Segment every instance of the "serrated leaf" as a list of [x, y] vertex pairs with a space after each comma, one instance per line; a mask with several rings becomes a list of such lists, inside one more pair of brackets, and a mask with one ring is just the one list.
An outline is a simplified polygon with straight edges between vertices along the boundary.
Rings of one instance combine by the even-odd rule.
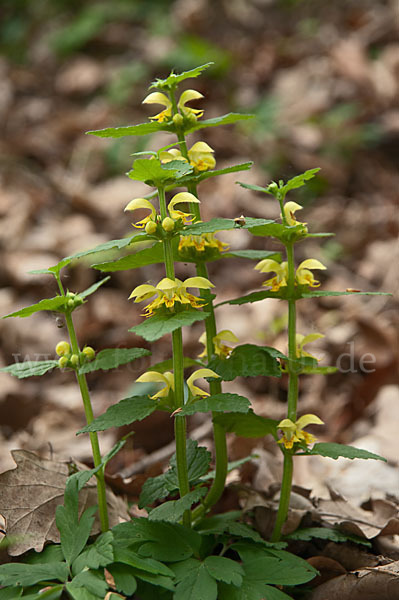
[[[203, 475], [208, 471], [211, 458], [211, 454], [204, 446], [199, 446], [197, 441], [190, 439], [186, 440], [186, 456], [189, 482], [193, 482]], [[177, 463], [176, 452], [171, 456], [170, 462], [171, 468], [175, 471], [176, 477], [176, 483], [178, 483], [177, 476]]]
[[215, 580], [209, 573], [205, 565], [198, 561], [198, 565], [197, 569], [191, 569], [186, 577], [176, 586], [176, 590], [174, 596], [174, 600], [217, 600], [217, 596], [218, 592], [217, 588], [217, 584]]
[[52, 369], [58, 367], [58, 361], [54, 360], [48, 360], [44, 361], [32, 361], [18, 362], [8, 366], [0, 369], [0, 372], [4, 372], [16, 377], [20, 379], [33, 376], [41, 376], [43, 375]]
[[[171, 491], [164, 473], [156, 477], [150, 477], [146, 480], [142, 486], [138, 505], [141, 509], [149, 506], [158, 500], [161, 500], [168, 496], [172, 490]], [[173, 485], [173, 490], [175, 487]]]
[[301, 223], [293, 226], [289, 226], [279, 223], [271, 222], [270, 224], [260, 225], [262, 224], [252, 226], [248, 228], [251, 234], [255, 236], [270, 237], [275, 237], [284, 243], [288, 241], [302, 239], [306, 238], [308, 234], [305, 225]]
[[240, 121], [247, 120], [254, 118], [254, 115], [237, 113], [228, 113], [228, 114], [221, 116], [205, 120], [199, 120], [189, 127], [185, 129], [185, 133], [191, 133], [198, 130], [209, 127], [213, 127], [221, 125], [226, 125], [233, 124]]
[[106, 128], [98, 130], [91, 130], [86, 132], [86, 134], [104, 138], [118, 138], [126, 136], [148, 135], [160, 131], [172, 131], [172, 126], [156, 122], [147, 122], [145, 123], [138, 124], [131, 126], [126, 126]]
[[223, 257], [235, 257], [248, 259], [253, 260], [261, 260], [267, 258], [280, 259], [281, 257], [280, 253], [271, 251], [259, 250], [255, 250], [249, 249], [247, 250], [231, 250], [223, 253]]
[[44, 299], [35, 304], [29, 306], [14, 312], [8, 314], [2, 317], [3, 319], [13, 317], [28, 317], [36, 312], [43, 311], [58, 311], [65, 306], [65, 297], [61, 296], [57, 296], [49, 299]]
[[99, 596], [93, 593], [84, 587], [76, 587], [70, 582], [66, 584], [66, 588], [69, 596], [74, 600], [99, 600]]
[[366, 450], [360, 449], [352, 446], [335, 443], [329, 443], [321, 442], [315, 444], [312, 449], [309, 449], [302, 454], [311, 455], [318, 455], [335, 459], [342, 457], [350, 459], [360, 458], [361, 459], [372, 459], [387, 462], [387, 460], [379, 455], [373, 453]]
[[187, 79], [192, 78], [196, 78], [205, 70], [214, 64], [212, 61], [207, 63], [199, 66], [187, 71], [185, 71], [179, 74], [171, 73], [167, 78], [163, 79], [157, 79], [151, 84], [150, 89], [152, 88], [164, 90], [169, 90], [173, 88], [178, 84]]
[[265, 193], [271, 195], [273, 194], [266, 188], [258, 185], [245, 183], [243, 182], [235, 182], [240, 186], [245, 189], [250, 189], [248, 190], [255, 191]]
[[92, 569], [97, 569], [100, 567], [104, 567], [110, 564], [114, 560], [113, 544], [112, 546], [113, 538], [112, 531], [107, 531], [97, 538], [94, 544], [90, 545], [83, 554], [84, 554], [85, 566], [86, 566]]
[[209, 556], [204, 560], [204, 564], [209, 574], [215, 579], [230, 584], [230, 583], [237, 587], [241, 586], [244, 573], [242, 566], [237, 562], [221, 556]]
[[378, 292], [348, 291], [337, 291], [317, 290], [313, 290], [305, 291], [305, 290], [301, 292], [300, 298], [312, 298], [316, 297], [339, 296], [374, 295], [391, 296], [391, 293]]
[[174, 523], [178, 522], [186, 510], [190, 509], [192, 505], [200, 500], [205, 495], [207, 490], [204, 488], [197, 488], [176, 501], [169, 501], [152, 510], [148, 518], [151, 521], [164, 521]]
[[106, 412], [96, 418], [88, 425], [77, 432], [78, 434], [96, 431], [102, 431], [114, 427], [119, 427], [130, 424], [136, 421], [141, 421], [155, 411], [158, 405], [157, 401], [152, 399], [147, 396], [134, 396], [123, 399], [118, 403], [109, 407]]
[[232, 411], [240, 413], [247, 413], [250, 406], [249, 400], [244, 397], [237, 394], [225, 393], [222, 393], [211, 396], [202, 398], [190, 404], [186, 404], [178, 414], [186, 416], [198, 413], [211, 411], [216, 412], [221, 412]]
[[160, 184], [166, 184], [167, 181], [173, 181], [192, 171], [192, 168], [189, 164], [182, 161], [173, 161], [173, 163], [162, 164], [160, 160], [151, 158], [152, 159], [136, 159], [133, 164], [133, 168], [128, 173], [129, 178], [137, 181], [141, 181], [149, 185], [157, 187]]
[[104, 579], [97, 573], [87, 570], [82, 572], [77, 574], [68, 585], [68, 589], [75, 588], [83, 588], [99, 598], [104, 598], [105, 595], [108, 589], [108, 585]]
[[159, 312], [153, 316], [147, 319], [140, 324], [128, 330], [142, 337], [146, 340], [151, 342], [159, 339], [168, 333], [170, 333], [183, 326], [191, 326], [194, 322], [206, 319], [210, 315], [208, 313], [194, 309], [189, 309], [176, 313], [171, 313]]
[[129, 572], [125, 565], [121, 563], [116, 563], [109, 566], [107, 570], [110, 572], [114, 579], [115, 583], [116, 590], [121, 593], [125, 594], [129, 596], [133, 595], [137, 588], [137, 583], [135, 578], [133, 574]]
[[217, 169], [205, 171], [201, 173], [191, 175], [184, 177], [179, 181], [179, 185], [184, 185], [189, 182], [198, 184], [202, 181], [216, 176], [247, 170], [251, 168], [254, 162], [246, 162], [221, 169]]
[[307, 181], [313, 178], [320, 169], [321, 168], [314, 168], [308, 170], [301, 174], [294, 177], [287, 181], [285, 185], [281, 189], [280, 187], [280, 192], [284, 197], [290, 190], [299, 188], [305, 185]]
[[287, 358], [283, 354], [271, 347], [265, 346], [263, 347], [250, 344], [245, 344], [235, 348], [227, 359], [214, 358], [208, 365], [210, 369], [215, 371], [224, 381], [232, 381], [236, 376], [251, 377], [261, 375], [279, 377], [281, 376], [281, 368], [277, 358]]
[[[172, 579], [168, 577], [162, 575], [158, 575], [144, 571], [131, 567], [131, 572], [136, 578], [151, 584], [151, 593], [153, 593], [154, 586], [156, 586], [158, 595], [160, 592], [159, 587], [161, 587], [174, 592], [174, 584]], [[141, 585], [139, 589], [141, 595]], [[153, 595], [150, 599], [152, 600]], [[168, 600], [169, 600], [170, 596], [169, 595]]]
[[239, 305], [249, 303], [257, 302], [268, 298], [281, 299], [282, 297], [282, 289], [277, 292], [265, 291], [259, 291], [250, 293], [250, 294], [233, 299], [224, 301], [216, 305], [215, 304], [215, 308], [225, 304], [235, 305]]
[[259, 227], [274, 223], [273, 221], [265, 219], [261, 219], [249, 217], [245, 217], [245, 224], [241, 226], [237, 226], [234, 219], [218, 218], [214, 218], [207, 222], [198, 222], [191, 225], [187, 225], [179, 234], [183, 236], [188, 235], [201, 235], [205, 233], [214, 233], [220, 231], [236, 229], [248, 229], [256, 226]]
[[314, 538], [319, 539], [326, 539], [338, 543], [350, 541], [371, 547], [371, 542], [352, 534], [346, 533], [342, 531], [325, 527], [310, 527], [308, 528], [299, 529], [288, 535], [284, 536], [284, 539], [308, 541]]
[[31, 586], [44, 580], [56, 580], [64, 582], [68, 579], [68, 566], [63, 562], [54, 563], [48, 564], [37, 564], [15, 563], [9, 563], [0, 565], [0, 584], [3, 586]]
[[86, 509], [80, 518], [78, 523], [73, 519], [71, 519], [71, 512], [64, 506], [58, 506], [56, 510], [56, 521], [57, 527], [60, 532], [61, 546], [65, 559], [70, 566], [85, 546], [90, 535], [97, 509], [97, 506], [92, 506]]
[[105, 283], [110, 279], [110, 275], [95, 283], [88, 288], [82, 292], [78, 293], [82, 298], [86, 298], [88, 296], [92, 294], [101, 286]]
[[149, 573], [163, 575], [167, 577], [173, 576], [173, 571], [161, 562], [153, 559], [140, 557], [135, 551], [128, 549], [115, 546], [114, 557], [115, 562], [125, 564]]
[[133, 254], [128, 255], [113, 261], [109, 261], [104, 263], [94, 264], [92, 267], [103, 272], [114, 272], [133, 269], [151, 264], [156, 264], [164, 261], [164, 257], [163, 246], [163, 242], [158, 242], [151, 247], [144, 249]]
[[96, 356], [94, 360], [83, 365], [79, 370], [80, 375], [100, 370], [104, 371], [117, 368], [119, 366], [127, 364], [139, 358], [150, 355], [151, 351], [141, 348], [111, 348], [100, 351]]
[[247, 414], [238, 413], [227, 413], [218, 415], [213, 418], [214, 422], [220, 425], [228, 432], [232, 432], [241, 437], [263, 437], [266, 435], [270, 434], [276, 437], [278, 421], [256, 415], [251, 409]]

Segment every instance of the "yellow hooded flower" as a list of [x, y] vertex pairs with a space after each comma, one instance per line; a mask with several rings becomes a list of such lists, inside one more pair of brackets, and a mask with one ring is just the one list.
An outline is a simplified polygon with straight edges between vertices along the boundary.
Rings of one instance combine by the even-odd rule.
[[190, 161], [190, 165], [194, 168], [195, 171], [200, 172], [206, 171], [214, 168], [216, 164], [216, 161], [213, 155], [214, 151], [209, 145], [204, 142], [199, 141], [192, 146], [188, 152], [188, 156]]
[[323, 334], [317, 333], [309, 334], [305, 336], [297, 332], [296, 337], [296, 355], [298, 358], [303, 357], [309, 357], [319, 361], [319, 359], [306, 351], [303, 350], [304, 345], [325, 337]]
[[206, 368], [202, 368], [193, 372], [191, 376], [187, 380], [187, 385], [193, 397], [194, 396], [209, 396], [209, 393], [194, 385], [194, 381], [203, 377], [208, 377], [219, 378], [219, 375], [210, 369]]
[[145, 228], [146, 224], [151, 221], [155, 222], [156, 214], [156, 210], [150, 201], [144, 198], [136, 198], [128, 203], [124, 210], [127, 211], [134, 211], [140, 209], [147, 209], [151, 212], [148, 216], [137, 222], [131, 224], [137, 228]]
[[159, 104], [165, 106], [165, 109], [153, 117], [148, 117], [152, 120], [156, 120], [160, 123], [172, 119], [172, 103], [168, 96], [160, 92], [153, 92], [148, 95], [143, 101], [142, 103], [147, 104]]
[[144, 316], [148, 317], [152, 315], [154, 311], [164, 305], [168, 308], [173, 308], [175, 303], [185, 304], [189, 304], [194, 308], [199, 308], [204, 305], [203, 300], [187, 292], [187, 288], [209, 289], [215, 286], [207, 279], [203, 277], [192, 277], [187, 279], [183, 282], [177, 278], [173, 280], [168, 278], [163, 279], [155, 286], [148, 284], [138, 285], [132, 292], [128, 299], [135, 298], [134, 302], [136, 303], [150, 298], [156, 294], [158, 297], [145, 307]]
[[281, 264], [276, 261], [272, 259], [262, 259], [254, 268], [264, 273], [273, 272], [277, 275], [263, 282], [262, 285], [271, 286], [271, 291], [278, 291], [282, 286], [287, 286], [288, 272], [288, 266], [287, 262], [282, 262]]
[[199, 204], [200, 202], [194, 195], [188, 192], [180, 192], [174, 196], [171, 200], [168, 205], [168, 210], [171, 218], [175, 220], [182, 219], [184, 224], [190, 224], [193, 216], [192, 213], [186, 213], [174, 208], [176, 204], [185, 203], [191, 203]]
[[296, 271], [296, 282], [301, 285], [308, 285], [311, 287], [320, 287], [320, 282], [314, 278], [314, 274], [310, 271], [316, 269], [325, 270], [326, 268], [321, 262], [315, 259], [308, 259], [302, 262], [301, 262]]
[[204, 252], [208, 248], [213, 248], [221, 252], [227, 251], [230, 245], [216, 238], [214, 233], [206, 233], [199, 235], [193, 235], [181, 236], [178, 248], [179, 252], [185, 250], [185, 249], [189, 250], [193, 248], [198, 252]]
[[163, 374], [155, 371], [148, 371], [135, 380], [136, 382], [145, 383], [151, 382], [163, 384], [163, 386], [157, 393], [149, 397], [152, 399], [163, 398], [169, 395], [170, 390], [174, 391], [174, 376], [172, 372], [168, 371]]
[[204, 110], [189, 108], [191, 107], [186, 107], [186, 103], [196, 99], [200, 99], [204, 97], [201, 93], [195, 90], [190, 89], [183, 92], [177, 104], [180, 111], [183, 116], [188, 117], [195, 118], [195, 120], [203, 116]]
[[[284, 215], [288, 225], [291, 226], [297, 225], [299, 223], [296, 219], [294, 215], [295, 212], [302, 209], [303, 207], [295, 202], [291, 201], [290, 201], [286, 203], [285, 204], [283, 208]], [[301, 224], [305, 225], [307, 224], [302, 222]]]
[[307, 445], [312, 443], [317, 439], [313, 435], [303, 431], [303, 428], [311, 424], [325, 424], [318, 416], [311, 414], [306, 414], [299, 418], [295, 423], [289, 419], [284, 419], [278, 424], [278, 428], [283, 431], [283, 435], [278, 443], [284, 444], [285, 448], [290, 449], [292, 448], [294, 443], [304, 441]]
[[182, 156], [181, 152], [179, 149], [175, 148], [171, 148], [171, 149], [159, 152], [159, 160], [160, 160], [162, 164], [166, 164], [170, 162], [175, 160], [179, 160], [183, 162], [188, 162], [186, 158]]
[[[224, 343], [225, 341], [230, 342], [236, 343], [239, 341], [236, 335], [229, 330], [222, 330], [215, 336], [212, 339], [214, 347], [214, 353], [220, 358], [227, 358], [231, 352], [233, 348]], [[202, 353], [198, 355], [198, 358], [207, 358], [207, 348], [206, 350], [207, 339], [206, 332], [204, 332], [199, 339], [200, 343], [204, 345], [205, 347]]]

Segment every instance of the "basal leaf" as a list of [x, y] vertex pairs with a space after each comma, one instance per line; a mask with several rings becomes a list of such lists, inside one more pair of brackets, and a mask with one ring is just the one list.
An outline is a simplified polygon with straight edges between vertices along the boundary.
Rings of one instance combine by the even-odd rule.
[[350, 459], [354, 459], [356, 458], [380, 460], [386, 462], [386, 459], [378, 455], [368, 451], [351, 446], [335, 443], [327, 443], [321, 442], [315, 444], [312, 449], [309, 449], [302, 454], [311, 455], [318, 455], [335, 459], [342, 457]]
[[255, 227], [262, 227], [275, 222], [265, 219], [261, 219], [249, 217], [245, 217], [245, 224], [241, 226], [237, 225], [234, 219], [218, 218], [214, 218], [207, 222], [200, 222], [188, 225], [180, 232], [180, 235], [200, 235], [204, 233], [214, 233], [218, 231], [231, 230], [236, 228], [245, 229], [249, 229]]
[[131, 549], [121, 548], [115, 546], [114, 557], [115, 562], [125, 564], [150, 573], [163, 575], [168, 577], [173, 576], [173, 571], [161, 562], [158, 561], [151, 558], [144, 558]]
[[87, 131], [86, 134], [93, 135], [105, 138], [109, 137], [114, 138], [118, 138], [126, 136], [130, 136], [145, 135], [155, 133], [159, 131], [172, 131], [172, 126], [156, 122], [148, 122], [130, 126], [124, 126], [113, 128], [114, 127], [104, 129]]
[[90, 295], [94, 293], [96, 290], [110, 279], [110, 276], [108, 276], [95, 283], [88, 288], [82, 292], [78, 293], [83, 298], [85, 298]]
[[[211, 458], [210, 452], [204, 446], [199, 446], [197, 441], [188, 439], [186, 443], [186, 454], [188, 473], [189, 482], [193, 482], [203, 475], [208, 471]], [[176, 476], [175, 482], [178, 483], [177, 476], [177, 471], [176, 454], [173, 455], [170, 460], [170, 465]]]
[[80, 556], [84, 556], [85, 567], [86, 566], [92, 569], [97, 569], [100, 567], [104, 567], [112, 563], [114, 557], [113, 544], [112, 546], [113, 538], [112, 531], [107, 531], [97, 538], [95, 542], [86, 549]]
[[54, 368], [58, 368], [58, 361], [54, 360], [48, 360], [44, 361], [32, 361], [18, 362], [8, 366], [0, 369], [0, 372], [5, 372], [20, 379], [33, 376], [41, 376]]
[[172, 523], [178, 522], [186, 510], [190, 509], [192, 505], [199, 501], [206, 493], [206, 488], [197, 488], [176, 501], [167, 501], [153, 510], [148, 517], [150, 521], [164, 521]]
[[185, 129], [186, 133], [191, 133], [198, 130], [209, 127], [213, 127], [221, 125], [227, 125], [235, 123], [239, 121], [248, 120], [254, 118], [254, 115], [237, 113], [228, 113], [228, 114], [221, 116], [205, 120], [199, 120], [193, 124], [193, 125]]
[[85, 364], [79, 369], [79, 373], [82, 374], [88, 373], [100, 370], [104, 371], [117, 368], [119, 366], [127, 364], [139, 358], [150, 355], [151, 351], [141, 348], [110, 348], [101, 351], [97, 354], [94, 360]]
[[179, 415], [183, 415], [185, 416], [192, 415], [196, 413], [213, 411], [214, 412], [221, 412], [232, 411], [242, 413], [247, 413], [250, 405], [249, 400], [237, 394], [223, 393], [202, 398], [192, 403], [185, 405], [179, 413]]
[[106, 262], [92, 265], [94, 268], [103, 272], [113, 272], [133, 269], [151, 264], [156, 264], [164, 261], [163, 247], [162, 242], [158, 242], [151, 247], [141, 250], [133, 254], [130, 254], [113, 261]]
[[236, 376], [251, 377], [261, 375], [279, 377], [281, 376], [281, 368], [277, 358], [286, 358], [284, 355], [275, 349], [267, 346], [263, 347], [250, 344], [245, 344], [235, 348], [227, 359], [214, 358], [209, 364], [209, 368], [214, 371], [225, 381], [232, 381]]
[[135, 578], [133, 574], [129, 572], [128, 568], [124, 564], [120, 563], [111, 564], [107, 569], [113, 577], [115, 582], [115, 586], [117, 591], [128, 596], [132, 596], [137, 588], [137, 583]]
[[209, 573], [205, 565], [199, 561], [197, 561], [198, 567], [190, 569], [186, 577], [181, 580], [178, 584], [174, 596], [174, 600], [217, 600], [217, 584], [214, 578]]
[[269, 434], [276, 438], [276, 436], [278, 421], [256, 415], [251, 409], [247, 414], [238, 413], [227, 413], [218, 415], [213, 418], [214, 422], [219, 424], [228, 432], [233, 432], [237, 435], [243, 437], [262, 437]]
[[205, 70], [214, 64], [212, 61], [187, 71], [185, 71], [179, 74], [172, 73], [165, 79], [157, 79], [151, 84], [150, 88], [165, 90], [169, 90], [173, 88], [178, 84], [187, 79], [192, 78], [196, 78]]
[[209, 574], [215, 579], [230, 584], [230, 583], [237, 587], [241, 586], [243, 577], [245, 573], [242, 567], [238, 562], [222, 556], [209, 556], [204, 560], [204, 564]]
[[104, 598], [107, 592], [108, 588], [108, 584], [100, 574], [89, 570], [84, 570], [76, 575], [69, 584], [69, 589], [74, 588], [83, 588], [97, 597]]
[[165, 476], [167, 474], [162, 474], [156, 477], [150, 477], [146, 480], [142, 486], [138, 504], [139, 508], [144, 508], [150, 505], [159, 500], [161, 500], [168, 496], [175, 487], [171, 490], [169, 486], [168, 487], [168, 482]]
[[65, 559], [70, 566], [85, 546], [90, 535], [97, 509], [97, 506], [92, 506], [86, 509], [80, 518], [78, 523], [71, 519], [71, 515], [65, 506], [59, 505], [56, 510], [56, 524], [60, 532], [61, 546]]
[[[16, 600], [22, 596], [23, 590], [21, 586], [19, 589], [17, 587], [13, 585], [12, 587], [4, 588], [0, 589], [0, 600]], [[61, 586], [56, 586], [60, 588], [60, 595], [63, 589], [63, 588], [62, 584]], [[51, 598], [51, 600], [58, 600], [59, 595], [58, 597]], [[38, 598], [34, 600], [40, 600], [40, 598]]]
[[152, 342], [177, 329], [184, 326], [191, 326], [194, 322], [206, 319], [210, 314], [194, 309], [188, 309], [177, 313], [167, 312], [169, 313], [159, 312], [153, 316], [147, 319], [140, 324], [128, 330], [142, 337], [146, 340]]
[[0, 585], [5, 586], [30, 586], [43, 581], [49, 580], [51, 581], [56, 580], [64, 582], [68, 579], [68, 566], [63, 562], [57, 562], [59, 563], [43, 564], [9, 563], [0, 565]]
[[65, 298], [62, 296], [58, 296], [48, 299], [44, 299], [35, 304], [29, 306], [4, 316], [1, 318], [18, 317], [28, 317], [36, 312], [43, 311], [58, 311], [64, 307], [65, 302]]
[[102, 431], [114, 427], [119, 427], [130, 424], [136, 421], [141, 421], [152, 413], [158, 406], [157, 402], [147, 396], [134, 396], [123, 399], [118, 403], [109, 407], [106, 412], [99, 416], [89, 425], [78, 431], [77, 434], [95, 431]]
[[314, 538], [319, 539], [326, 539], [338, 543], [350, 541], [371, 547], [371, 543], [368, 541], [358, 536], [343, 532], [337, 529], [333, 529], [326, 527], [310, 527], [308, 528], [299, 529], [288, 535], [284, 536], [284, 539], [308, 541]]

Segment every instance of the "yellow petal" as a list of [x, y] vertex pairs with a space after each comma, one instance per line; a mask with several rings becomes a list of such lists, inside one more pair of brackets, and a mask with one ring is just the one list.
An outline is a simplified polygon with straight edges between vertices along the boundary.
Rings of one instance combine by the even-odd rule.
[[229, 330], [221, 330], [213, 339], [213, 340], [217, 339], [220, 340], [232, 342], [238, 342], [239, 340], [235, 334]]
[[328, 269], [321, 262], [316, 259], [307, 259], [300, 263], [299, 267], [298, 265], [298, 270], [305, 269], [311, 269], [309, 270], [316, 269], [323, 270]]
[[181, 281], [177, 279], [173, 280], [169, 278], [163, 278], [157, 285], [156, 287], [158, 290], [165, 291], [174, 289], [178, 287], [178, 285], [182, 283]]
[[171, 200], [168, 205], [168, 210], [173, 209], [176, 204], [183, 203], [195, 203], [199, 204], [200, 202], [193, 194], [186, 192], [181, 192], [177, 194], [176, 194]]
[[283, 209], [284, 215], [288, 224], [288, 225], [292, 226], [297, 224], [297, 222], [294, 216], [293, 215], [297, 210], [301, 210], [303, 207], [295, 202], [291, 201], [289, 201], [284, 205]]
[[195, 90], [191, 89], [190, 89], [183, 92], [178, 102], [178, 107], [180, 108], [186, 104], [188, 102], [192, 100], [199, 99], [203, 98], [204, 96], [199, 92]]
[[164, 106], [169, 109], [172, 105], [172, 104], [171, 100], [164, 94], [159, 92], [153, 92], [148, 95], [142, 102], [142, 103], [149, 104], [159, 104]]
[[190, 158], [190, 154], [201, 153], [214, 153], [214, 151], [207, 143], [200, 141], [198, 142], [197, 142], [192, 146], [188, 152]]
[[282, 268], [280, 264], [276, 261], [272, 259], [264, 259], [259, 262], [258, 262], [254, 268], [262, 272], [270, 272], [270, 271], [278, 273], [281, 269]]
[[207, 278], [199, 276], [195, 277], [191, 277], [185, 280], [183, 285], [186, 288], [190, 287], [202, 289], [209, 289], [213, 287], [215, 287]]
[[277, 427], [280, 429], [286, 430], [289, 431], [295, 431], [296, 427], [296, 425], [292, 420], [288, 419], [284, 419], [279, 423]]
[[150, 201], [144, 198], [137, 198], [132, 200], [131, 200], [125, 208], [124, 211], [132, 211], [143, 208], [146, 209], [150, 210], [153, 216], [157, 213], [154, 207]]
[[143, 284], [138, 286], [134, 289], [129, 297], [129, 299], [134, 298], [132, 297], [136, 297], [138, 298], [134, 302], [139, 302], [143, 300], [147, 299], [151, 297], [155, 294], [159, 294], [158, 290], [153, 286], [149, 284]]
[[306, 414], [299, 418], [296, 422], [296, 426], [298, 429], [302, 429], [307, 426], [311, 424], [317, 424], [321, 425], [325, 423], [320, 419], [320, 418], [313, 414]]
[[194, 385], [194, 381], [203, 377], [207, 377], [220, 378], [213, 370], [206, 368], [195, 370], [192, 374], [187, 380], [187, 384], [193, 396], [200, 395], [205, 396], [209, 396], [209, 393]]
[[145, 383], [151, 382], [164, 384], [162, 388], [155, 394], [150, 398], [154, 399], [164, 397], [168, 395], [171, 388], [173, 389], [173, 385], [174, 379], [173, 373], [169, 372], [161, 373], [153, 371], [148, 371], [135, 380], [136, 382]]
[[310, 343], [317, 340], [326, 337], [322, 334], [318, 333], [313, 333], [305, 336], [301, 336], [301, 334], [297, 334], [297, 335], [302, 337], [302, 338], [299, 343], [301, 348], [306, 344]]

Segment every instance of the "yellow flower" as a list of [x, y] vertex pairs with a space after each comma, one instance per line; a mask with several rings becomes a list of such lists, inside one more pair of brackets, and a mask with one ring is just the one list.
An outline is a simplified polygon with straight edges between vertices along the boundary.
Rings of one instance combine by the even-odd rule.
[[[283, 208], [284, 215], [288, 225], [291, 226], [297, 225], [299, 223], [296, 219], [294, 215], [295, 212], [302, 209], [303, 207], [295, 202], [291, 201], [290, 201], [286, 203], [285, 204]], [[306, 222], [301, 224], [306, 225]]]
[[149, 104], [159, 104], [165, 106], [165, 109], [153, 117], [148, 117], [152, 120], [155, 120], [161, 123], [165, 121], [170, 120], [172, 116], [172, 103], [168, 96], [160, 92], [153, 92], [148, 95], [143, 101], [142, 103]]
[[271, 286], [271, 291], [277, 291], [283, 286], [287, 286], [288, 270], [288, 266], [287, 262], [282, 262], [281, 264], [276, 261], [272, 259], [262, 259], [254, 268], [264, 273], [273, 272], [277, 275], [263, 282], [262, 285]]
[[325, 270], [326, 268], [321, 262], [315, 259], [308, 259], [300, 263], [296, 271], [296, 282], [301, 285], [308, 285], [311, 287], [320, 287], [320, 282], [314, 278], [314, 276], [311, 270], [316, 269]]
[[174, 391], [174, 376], [172, 372], [168, 371], [163, 374], [155, 371], [148, 371], [135, 380], [138, 382], [146, 383], [150, 382], [159, 383], [163, 383], [163, 386], [157, 393], [149, 397], [152, 399], [163, 398], [169, 395], [170, 390]]
[[174, 196], [171, 200], [168, 205], [168, 210], [171, 218], [175, 220], [182, 219], [184, 224], [190, 224], [193, 216], [192, 213], [186, 213], [174, 208], [176, 204], [185, 203], [195, 204], [199, 204], [200, 202], [194, 195], [188, 192], [180, 192]]
[[193, 397], [194, 396], [209, 396], [209, 393], [194, 385], [194, 381], [203, 377], [208, 377], [219, 378], [219, 375], [210, 369], [205, 368], [194, 371], [187, 381], [187, 385]]
[[147, 209], [151, 212], [148, 216], [137, 222], [132, 224], [135, 228], [145, 228], [146, 224], [151, 221], [154, 221], [156, 217], [156, 210], [150, 201], [144, 198], [136, 198], [128, 203], [124, 210], [127, 211], [134, 211], [140, 209]]
[[283, 431], [283, 435], [278, 443], [284, 444], [285, 448], [290, 449], [292, 448], [294, 443], [304, 441], [307, 445], [312, 443], [316, 440], [315, 436], [304, 431], [303, 428], [311, 424], [325, 424], [318, 416], [311, 414], [306, 414], [299, 418], [295, 423], [289, 419], [284, 419], [278, 424], [278, 428]]
[[318, 361], [319, 359], [306, 351], [303, 350], [303, 346], [316, 340], [326, 337], [322, 334], [318, 333], [309, 334], [305, 336], [297, 332], [296, 337], [296, 355], [298, 358], [303, 357], [309, 357], [317, 360]]
[[214, 151], [209, 145], [204, 142], [199, 141], [192, 146], [188, 152], [188, 156], [190, 161], [190, 165], [198, 172], [206, 171], [215, 167], [216, 161], [213, 155]]
[[164, 305], [168, 308], [173, 308], [175, 303], [185, 304], [189, 304], [194, 308], [201, 308], [204, 304], [202, 299], [187, 292], [187, 288], [209, 289], [215, 286], [207, 279], [203, 277], [192, 277], [187, 279], [183, 282], [177, 278], [173, 280], [168, 278], [163, 279], [155, 286], [148, 284], [138, 285], [132, 292], [129, 298], [135, 298], [134, 303], [143, 301], [152, 297], [156, 294], [158, 297], [145, 307], [144, 316], [148, 317], [152, 315], [154, 311]]
[[186, 103], [196, 99], [200, 99], [204, 96], [199, 92], [195, 90], [190, 89], [183, 92], [177, 104], [180, 111], [183, 116], [188, 117], [194, 118], [195, 120], [203, 116], [204, 111], [199, 109], [195, 109], [188, 107], [186, 107]]
[[220, 252], [224, 252], [229, 248], [229, 244], [223, 242], [216, 238], [214, 233], [206, 233], [200, 235], [194, 236], [196, 235], [181, 236], [178, 248], [179, 252], [184, 250], [193, 248], [199, 252], [204, 252], [208, 248], [215, 248]]
[[170, 162], [175, 160], [179, 160], [184, 162], [188, 162], [186, 158], [183, 157], [180, 150], [176, 148], [171, 148], [171, 149], [159, 152], [159, 158], [161, 162], [161, 163], [166, 164]]
[[[214, 353], [220, 358], [224, 358], [228, 357], [233, 348], [227, 345], [222, 342], [226, 341], [236, 343], [239, 341], [236, 335], [229, 330], [222, 330], [215, 336], [212, 339], [214, 347]], [[205, 347], [202, 353], [198, 355], [198, 358], [207, 358], [207, 348], [206, 350], [207, 338], [205, 331], [199, 339], [200, 343], [204, 345]]]

